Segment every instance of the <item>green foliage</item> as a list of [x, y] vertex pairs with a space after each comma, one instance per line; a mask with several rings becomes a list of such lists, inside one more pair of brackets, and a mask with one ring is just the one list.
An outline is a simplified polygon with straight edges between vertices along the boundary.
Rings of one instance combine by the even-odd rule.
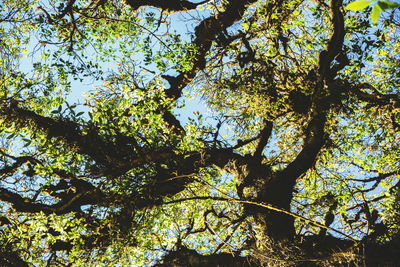
[[372, 3], [372, 1], [360, 0], [362, 1], [355, 1], [348, 4], [345, 8], [346, 9], [354, 11], [359, 11], [364, 9]]
[[[400, 233], [399, 181], [400, 143], [400, 54], [398, 3], [387, 1], [356, 1], [344, 4], [347, 10], [364, 12], [342, 14], [342, 8], [319, 1], [213, 1], [193, 7], [191, 1], [108, 1], [65, 1], [5, 0], [0, 5], [0, 262], [2, 255], [35, 265], [117, 266], [148, 266], [169, 260], [166, 256], [186, 248], [203, 255], [226, 255], [247, 256], [256, 266], [267, 266], [263, 259], [285, 259], [288, 265], [318, 257], [329, 258], [332, 248], [311, 253], [319, 244], [304, 244], [311, 235], [316, 241], [331, 238], [341, 244], [344, 237], [356, 247], [360, 244], [390, 244]], [[286, 224], [288, 212], [294, 220], [293, 246], [304, 252], [286, 254], [284, 249], [275, 255], [274, 238], [283, 244], [271, 229], [270, 221], [285, 218], [274, 225]], [[323, 227], [330, 212], [334, 215], [333, 223]], [[198, 100], [203, 107], [196, 109], [188, 104]], [[380, 16], [383, 23], [378, 27], [371, 27], [370, 20], [376, 24]], [[333, 54], [326, 64], [324, 54]], [[392, 12], [387, 18], [381, 13], [388, 10]], [[278, 209], [264, 208], [267, 203]], [[344, 40], [336, 40], [342, 33]]]
[[[393, 9], [399, 7], [400, 5], [400, 4], [392, 1], [377, 1], [373, 6], [370, 17], [373, 24], [376, 24], [378, 20], [381, 13], [382, 12], [389, 9]], [[348, 4], [345, 8], [345, 9], [355, 11], [360, 11], [371, 5], [374, 1], [371, 1], [362, 0], [358, 1], [355, 1]]]

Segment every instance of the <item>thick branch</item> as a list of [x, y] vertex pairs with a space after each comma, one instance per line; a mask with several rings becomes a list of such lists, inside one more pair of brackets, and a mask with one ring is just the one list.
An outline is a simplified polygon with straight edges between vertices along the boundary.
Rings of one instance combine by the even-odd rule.
[[[156, 153], [147, 155], [152, 162], [158, 164], [166, 165], [166, 168], [158, 167], [157, 174], [149, 178], [150, 183], [145, 186], [140, 192], [134, 196], [135, 200], [135, 205], [140, 208], [157, 205], [164, 196], [172, 196], [184, 190], [187, 184], [188, 184], [196, 180], [193, 178], [200, 168], [212, 166], [228, 173], [236, 174], [240, 171], [240, 167], [245, 163], [246, 159], [241, 155], [236, 153], [231, 149], [211, 149], [183, 155], [179, 155], [171, 153], [158, 154]], [[137, 162], [135, 162], [134, 166], [139, 166], [144, 165]]]
[[66, 7], [64, 9], [61, 14], [57, 16], [57, 19], [60, 19], [64, 17], [67, 13], [71, 13], [72, 15], [72, 9], [74, 4], [76, 0], [68, 0], [67, 3]]
[[185, 133], [185, 131], [183, 127], [181, 125], [178, 119], [173, 115], [171, 111], [167, 110], [163, 112], [163, 116], [162, 116], [165, 122], [167, 122], [171, 129], [176, 135], [180, 135], [184, 133]]
[[171, 87], [167, 91], [167, 96], [174, 99], [178, 99], [181, 95], [182, 91], [194, 78], [197, 73], [198, 72], [205, 68], [206, 64], [205, 56], [211, 47], [213, 40], [228, 27], [237, 21], [241, 19], [243, 14], [248, 6], [257, 1], [253, 0], [232, 0], [225, 6], [225, 11], [203, 20], [195, 29], [195, 38], [193, 43], [198, 49], [198, 50], [194, 57], [192, 68], [188, 71], [182, 72], [176, 77], [168, 77], [168, 81]]
[[87, 134], [83, 134], [78, 124], [68, 120], [59, 120], [39, 115], [32, 111], [19, 107], [14, 104], [12, 104], [6, 107], [3, 106], [0, 111], [0, 118], [4, 119], [6, 123], [14, 123], [20, 126], [30, 126], [31, 128], [43, 131], [47, 134], [47, 138], [60, 138], [71, 149], [77, 151], [78, 153], [85, 154], [91, 157], [99, 164], [106, 165], [104, 166], [117, 165], [122, 160], [130, 156], [134, 150], [133, 144], [125, 143], [121, 146], [117, 146], [111, 142], [105, 140], [97, 133], [96, 129], [90, 130]]
[[183, 0], [127, 0], [126, 2], [132, 9], [136, 10], [142, 6], [150, 6], [154, 7], [159, 8], [168, 12], [179, 12], [191, 10], [198, 8], [196, 7], [198, 6], [208, 2], [210, 0], [206, 0], [199, 3], [193, 3], [189, 1]]
[[262, 129], [260, 134], [260, 138], [253, 156], [257, 158], [261, 158], [263, 149], [267, 144], [270, 137], [272, 133], [273, 123], [270, 121], [266, 121], [265, 120], [263, 129]]
[[322, 51], [319, 55], [319, 73], [324, 80], [330, 76], [330, 66], [335, 57], [338, 56], [342, 49], [345, 34], [344, 25], [344, 19], [342, 10], [342, 0], [330, 0], [330, 7], [331, 17], [333, 24], [333, 32], [328, 42], [326, 50]]
[[[397, 107], [400, 107], [400, 103], [397, 95], [395, 94], [383, 94], [379, 92], [376, 88], [371, 85], [367, 83], [363, 83], [355, 86], [350, 84], [346, 84], [351, 88], [349, 92], [356, 96], [359, 100], [365, 101], [369, 103], [382, 106], [386, 105], [393, 104]], [[370, 93], [364, 92], [360, 89], [367, 89], [373, 91]]]
[[1, 169], [0, 170], [0, 175], [11, 175], [15, 173], [18, 169], [20, 167], [24, 164], [30, 162], [32, 162], [32, 158], [28, 156], [21, 156], [23, 157], [19, 157], [15, 158], [15, 162], [10, 166], [6, 166]]
[[324, 128], [326, 119], [323, 113], [319, 113], [321, 114], [316, 114], [309, 124], [307, 131], [307, 135], [305, 139], [303, 148], [294, 161], [289, 164], [279, 175], [284, 179], [289, 179], [290, 183], [294, 185], [296, 179], [303, 174], [314, 165], [317, 156], [319, 152], [323, 146], [325, 142], [325, 137]]
[[25, 267], [29, 267], [30, 265], [26, 262], [19, 256], [17, 252], [11, 250], [11, 249], [8, 243], [6, 246], [6, 247], [0, 249], [0, 265], [3, 266], [14, 266]]
[[217, 254], [205, 255], [198, 254], [195, 250], [191, 250], [186, 248], [180, 248], [179, 250], [170, 252], [162, 258], [163, 263], [154, 265], [155, 266], [192, 266], [231, 266], [233, 267], [238, 266], [244, 267], [249, 266], [253, 266], [249, 261], [249, 259], [245, 257], [236, 256], [226, 253]]
[[[16, 193], [10, 191], [4, 188], [0, 188], [0, 200], [8, 202], [12, 204], [14, 209], [19, 212], [31, 212], [33, 213], [42, 211], [46, 214], [54, 213], [59, 214], [63, 214], [67, 213], [71, 211], [79, 211], [80, 206], [91, 204], [97, 204], [104, 200], [104, 196], [94, 187], [89, 183], [81, 180], [73, 184], [74, 189], [77, 192], [73, 193], [65, 193], [62, 199], [56, 204], [50, 205], [39, 203], [34, 202], [32, 199], [23, 197]], [[70, 189], [69, 192], [73, 192]]]
[[[316, 114], [309, 124], [304, 142], [303, 148], [294, 161], [289, 164], [285, 169], [272, 175], [271, 179], [267, 182], [265, 188], [261, 193], [261, 201], [271, 204], [288, 211], [290, 210], [290, 206], [293, 196], [293, 190], [297, 179], [309, 169], [313, 166], [317, 156], [324, 143], [324, 132], [325, 116], [322, 114]], [[295, 233], [294, 224], [294, 219], [286, 214], [272, 211], [266, 213], [256, 210], [255, 215], [256, 221], [265, 227], [266, 234], [276, 240], [289, 240], [293, 238]]]

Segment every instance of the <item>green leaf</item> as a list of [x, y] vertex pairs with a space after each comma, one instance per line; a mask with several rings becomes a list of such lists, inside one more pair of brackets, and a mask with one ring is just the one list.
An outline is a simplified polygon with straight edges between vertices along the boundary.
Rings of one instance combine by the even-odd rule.
[[375, 24], [376, 24], [379, 18], [381, 12], [383, 11], [379, 4], [379, 3], [375, 5], [372, 10], [370, 17], [374, 25]]
[[348, 10], [357, 11], [362, 10], [371, 4], [372, 1], [362, 0], [358, 0], [360, 1], [355, 1], [348, 4], [348, 5], [344, 8]]
[[23, 147], [28, 147], [32, 142], [32, 140], [25, 138], [22, 139], [25, 143]]
[[379, 7], [383, 10], [392, 9], [397, 7], [400, 6], [400, 4], [398, 3], [397, 3], [390, 1], [378, 1], [377, 5], [379, 5]]
[[15, 137], [16, 135], [16, 133], [13, 133], [7, 136], [8, 141], [9, 140]]

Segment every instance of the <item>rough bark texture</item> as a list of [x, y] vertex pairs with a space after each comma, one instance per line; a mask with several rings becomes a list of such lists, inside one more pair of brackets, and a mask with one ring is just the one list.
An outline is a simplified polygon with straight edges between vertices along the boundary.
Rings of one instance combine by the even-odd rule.
[[[314, 166], [319, 154], [327, 143], [329, 133], [326, 133], [327, 115], [332, 109], [339, 108], [348, 95], [373, 105], [400, 107], [400, 101], [396, 94], [382, 94], [368, 84], [355, 85], [344, 80], [336, 79], [337, 73], [348, 64], [348, 58], [342, 50], [345, 34], [342, 0], [331, 0], [329, 7], [332, 25], [331, 33], [325, 49], [319, 53], [318, 63], [308, 77], [307, 84], [310, 95], [294, 90], [287, 94], [287, 112], [299, 113], [304, 122], [299, 142], [299, 152], [279, 170], [273, 170], [272, 165], [264, 161], [263, 151], [268, 144], [273, 131], [274, 121], [263, 117], [261, 130], [257, 136], [230, 146], [214, 145], [206, 145], [197, 151], [181, 152], [169, 143], [155, 148], [134, 137], [121, 134], [104, 135], [95, 127], [84, 126], [67, 119], [57, 119], [38, 114], [30, 110], [29, 106], [14, 100], [0, 98], [0, 118], [9, 127], [28, 127], [33, 131], [43, 132], [48, 140], [56, 140], [64, 148], [88, 157], [92, 165], [86, 172], [85, 177], [79, 177], [61, 169], [54, 169], [52, 175], [58, 179], [56, 183], [43, 186], [31, 197], [0, 187], [0, 200], [9, 203], [15, 212], [55, 214], [59, 215], [75, 212], [77, 217], [87, 219], [88, 225], [98, 233], [84, 238], [84, 246], [90, 249], [111, 244], [112, 237], [98, 219], [83, 212], [82, 207], [87, 205], [116, 209], [107, 219], [124, 233], [133, 227], [134, 212], [166, 204], [162, 198], [174, 196], [184, 190], [193, 181], [192, 177], [203, 168], [214, 168], [233, 175], [237, 180], [237, 203], [243, 202], [243, 214], [235, 222], [249, 217], [254, 219], [257, 239], [249, 239], [242, 249], [254, 254], [246, 257], [241, 256], [240, 251], [231, 254], [218, 252], [219, 246], [214, 254], [204, 255], [179, 245], [175, 250], [167, 252], [156, 266], [340, 266], [345, 262], [350, 266], [395, 266], [400, 258], [397, 253], [400, 243], [398, 236], [389, 241], [378, 243], [371, 236], [358, 242], [325, 235], [329, 220], [326, 215], [326, 229], [320, 235], [308, 236], [296, 236], [294, 223], [295, 217], [290, 211], [297, 181]], [[197, 48], [189, 69], [177, 72], [176, 76], [160, 75], [170, 86], [164, 91], [168, 99], [175, 103], [181, 97], [184, 90], [205, 67], [211, 49], [235, 22], [244, 19], [243, 14], [256, 0], [230, 0], [223, 4], [222, 11], [200, 21], [194, 31], [192, 44]], [[112, 181], [125, 175], [137, 167], [153, 173], [141, 181], [139, 190], [121, 197], [117, 194], [105, 193], [96, 179], [102, 177]], [[34, 155], [17, 157], [0, 150], [4, 165], [0, 170], [1, 177], [12, 176], [19, 172], [30, 178], [37, 176], [35, 167], [45, 165]], [[142, 7], [151, 6], [170, 13], [193, 10], [205, 2], [195, 3], [184, 0], [142, 0], [127, 0], [126, 4], [135, 11]], [[177, 139], [185, 136], [184, 128], [170, 110], [163, 110], [158, 111]], [[235, 40], [242, 40], [248, 52], [238, 51], [239, 57], [247, 53], [252, 56], [238, 63], [243, 69], [247, 63], [257, 60], [245, 33], [241, 32], [238, 36], [226, 37], [226, 46]], [[27, 266], [14, 251], [0, 249], [0, 263], [6, 266]], [[45, 11], [49, 21], [60, 20], [67, 14], [71, 14], [72, 26], [75, 1], [69, 1], [59, 16], [52, 17]], [[73, 245], [67, 241], [58, 240], [49, 247], [53, 251], [70, 251]], [[283, 17], [285, 0], [268, 3], [269, 13], [273, 8]], [[246, 155], [239, 153], [237, 149], [252, 142], [256, 142], [254, 150]], [[46, 194], [55, 200], [52, 205], [38, 199], [38, 194]], [[266, 77], [273, 79], [273, 67], [261, 68]], [[276, 42], [284, 45], [285, 39], [281, 28]], [[12, 223], [5, 217], [0, 222], [0, 226]], [[400, 126], [392, 116], [393, 127], [398, 130]], [[378, 174], [377, 182], [388, 176]], [[265, 203], [274, 207], [270, 208], [256, 204]], [[274, 17], [274, 24], [280, 22]], [[276, 92], [269, 97], [276, 97]], [[288, 47], [284, 47], [285, 55]]]

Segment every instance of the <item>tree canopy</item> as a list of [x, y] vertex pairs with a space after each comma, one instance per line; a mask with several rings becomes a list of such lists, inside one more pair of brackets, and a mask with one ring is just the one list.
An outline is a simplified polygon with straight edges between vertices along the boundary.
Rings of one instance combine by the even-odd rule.
[[[2, 0], [0, 6], [0, 266], [232, 266], [395, 266], [400, 260], [400, 63], [399, 18], [398, 5], [388, 1], [381, 1], [358, 12], [343, 9], [350, 3], [342, 0], [207, 0], [203, 1], [187, 0]], [[352, 10], [365, 8], [371, 1], [359, 1]], [[201, 101], [199, 108], [192, 105]]]

